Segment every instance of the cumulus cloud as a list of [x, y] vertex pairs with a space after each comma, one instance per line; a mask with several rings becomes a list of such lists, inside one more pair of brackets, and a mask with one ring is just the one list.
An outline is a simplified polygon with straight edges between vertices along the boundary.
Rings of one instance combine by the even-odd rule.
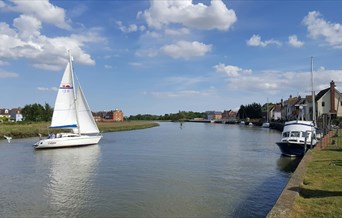
[[282, 44], [282, 43], [276, 40], [270, 39], [271, 40], [262, 41], [260, 36], [255, 34], [248, 40], [247, 39], [247, 44], [248, 46], [265, 47], [269, 45], [274, 45], [281, 46]]
[[116, 23], [118, 27], [122, 32], [127, 33], [135, 32], [140, 31], [144, 31], [146, 29], [145, 26], [139, 26], [135, 24], [131, 24], [127, 26], [124, 26], [122, 22], [123, 21], [116, 21]]
[[330, 45], [337, 48], [342, 48], [342, 25], [338, 23], [332, 23], [328, 21], [325, 20], [319, 12], [315, 11], [312, 11], [308, 13], [308, 14], [303, 20], [303, 24], [306, 25], [310, 37], [314, 39], [321, 37]]
[[203, 43], [196, 41], [191, 42], [187, 41], [179, 41], [174, 44], [164, 45], [161, 49], [162, 52], [167, 55], [177, 59], [188, 59], [194, 57], [204, 56], [207, 53], [211, 51], [212, 45], [207, 45]]
[[[226, 76], [227, 87], [232, 90], [239, 90], [246, 93], [266, 93], [272, 95], [282, 93], [286, 95], [294, 94], [307, 95], [307, 91], [311, 89], [311, 82], [307, 79], [310, 78], [311, 72], [307, 71], [268, 71], [253, 72], [252, 70], [230, 65], [219, 64], [213, 67], [219, 73], [224, 73]], [[318, 71], [314, 72], [314, 88], [316, 92], [329, 87], [330, 80], [333, 80], [337, 83], [341, 83], [342, 79], [338, 79], [342, 73], [342, 70], [328, 70], [322, 67]]]
[[68, 36], [50, 37], [41, 33], [43, 23], [48, 23], [60, 28], [69, 30], [70, 26], [65, 20], [65, 13], [63, 9], [54, 6], [45, 0], [39, 1], [23, 1], [13, 0], [7, 4], [3, 3], [0, 9], [5, 12], [22, 13], [13, 19], [13, 27], [4, 22], [0, 22], [0, 58], [9, 59], [25, 58], [30, 60], [33, 66], [37, 68], [49, 70], [59, 70], [63, 69], [67, 58], [66, 50], [70, 49], [74, 57], [76, 62], [84, 64], [95, 64], [95, 62], [82, 48], [86, 43], [93, 42], [103, 42], [105, 39], [98, 34], [99, 30], [91, 29], [81, 34], [72, 34]]
[[229, 77], [235, 77], [242, 76], [244, 74], [248, 74], [252, 73], [252, 70], [248, 69], [243, 69], [236, 66], [228, 65], [227, 66], [223, 64], [219, 64], [214, 66], [215, 70], [216, 68], [216, 72], [223, 73], [227, 75]]
[[71, 27], [67, 21], [66, 18], [64, 9], [61, 8], [53, 5], [47, 0], [33, 1], [11, 0], [10, 1], [12, 4], [5, 5], [2, 7], [8, 10], [18, 12], [35, 18], [45, 23], [51, 24], [63, 29], [71, 29]]
[[152, 0], [150, 8], [142, 12], [138, 12], [138, 17], [141, 17], [145, 19], [149, 27], [160, 29], [170, 24], [180, 24], [184, 26], [193, 28], [206, 30], [215, 29], [226, 31], [236, 22], [237, 18], [234, 10], [228, 9], [222, 0], [211, 0], [210, 5], [205, 5], [202, 3], [194, 4], [192, 0], [167, 0], [169, 1]]
[[298, 48], [303, 46], [305, 44], [301, 41], [299, 41], [296, 35], [292, 35], [288, 37], [288, 43], [292, 46]]

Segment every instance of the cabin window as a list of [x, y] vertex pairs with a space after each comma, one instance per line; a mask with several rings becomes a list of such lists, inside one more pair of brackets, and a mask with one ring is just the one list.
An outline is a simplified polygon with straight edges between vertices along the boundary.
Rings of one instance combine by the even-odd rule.
[[286, 137], [289, 137], [289, 132], [284, 132], [283, 135], [284, 139]]
[[326, 106], [325, 105], [325, 102], [322, 102], [322, 107]]
[[300, 132], [298, 131], [295, 131], [291, 132], [291, 137], [300, 137]]

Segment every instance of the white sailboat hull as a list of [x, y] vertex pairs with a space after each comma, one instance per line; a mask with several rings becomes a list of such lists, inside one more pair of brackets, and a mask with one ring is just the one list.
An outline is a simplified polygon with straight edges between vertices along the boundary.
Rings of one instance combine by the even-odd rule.
[[90, 145], [97, 144], [103, 136], [99, 135], [94, 136], [86, 135], [76, 135], [72, 134], [72, 136], [68, 137], [69, 136], [58, 138], [53, 138], [43, 139], [39, 141], [34, 145], [36, 150], [37, 149], [60, 148], [65, 147], [73, 147]]

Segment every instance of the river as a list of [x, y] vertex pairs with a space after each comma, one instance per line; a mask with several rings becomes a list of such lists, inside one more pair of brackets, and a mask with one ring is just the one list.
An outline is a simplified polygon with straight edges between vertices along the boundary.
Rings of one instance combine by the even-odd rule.
[[181, 127], [180, 123], [162, 122], [160, 126], [148, 129], [122, 132], [105, 133], [99, 144], [85, 147], [41, 150], [34, 150], [32, 144], [39, 138], [15, 139], [9, 143], [5, 140], [0, 140], [0, 217], [198, 217], [265, 217], [276, 201], [298, 163], [298, 159], [290, 159], [282, 156], [275, 142], [280, 139], [280, 133], [274, 130], [248, 126], [201, 123], [184, 123]]

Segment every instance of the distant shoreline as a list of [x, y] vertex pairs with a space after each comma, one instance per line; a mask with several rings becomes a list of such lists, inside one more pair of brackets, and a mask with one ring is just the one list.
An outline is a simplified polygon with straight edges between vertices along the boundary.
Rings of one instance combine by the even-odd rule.
[[[42, 136], [46, 136], [50, 133], [54, 133], [63, 132], [63, 130], [59, 129], [49, 129], [50, 122], [33, 122], [29, 123], [4, 123], [0, 124], [0, 137], [4, 139], [5, 135], [13, 138], [14, 139], [23, 138], [38, 137], [40, 133]], [[126, 121], [122, 122], [98, 122], [97, 124], [99, 128], [100, 132], [110, 132], [125, 131], [142, 129], [155, 127], [160, 125], [158, 123], [150, 121]]]

